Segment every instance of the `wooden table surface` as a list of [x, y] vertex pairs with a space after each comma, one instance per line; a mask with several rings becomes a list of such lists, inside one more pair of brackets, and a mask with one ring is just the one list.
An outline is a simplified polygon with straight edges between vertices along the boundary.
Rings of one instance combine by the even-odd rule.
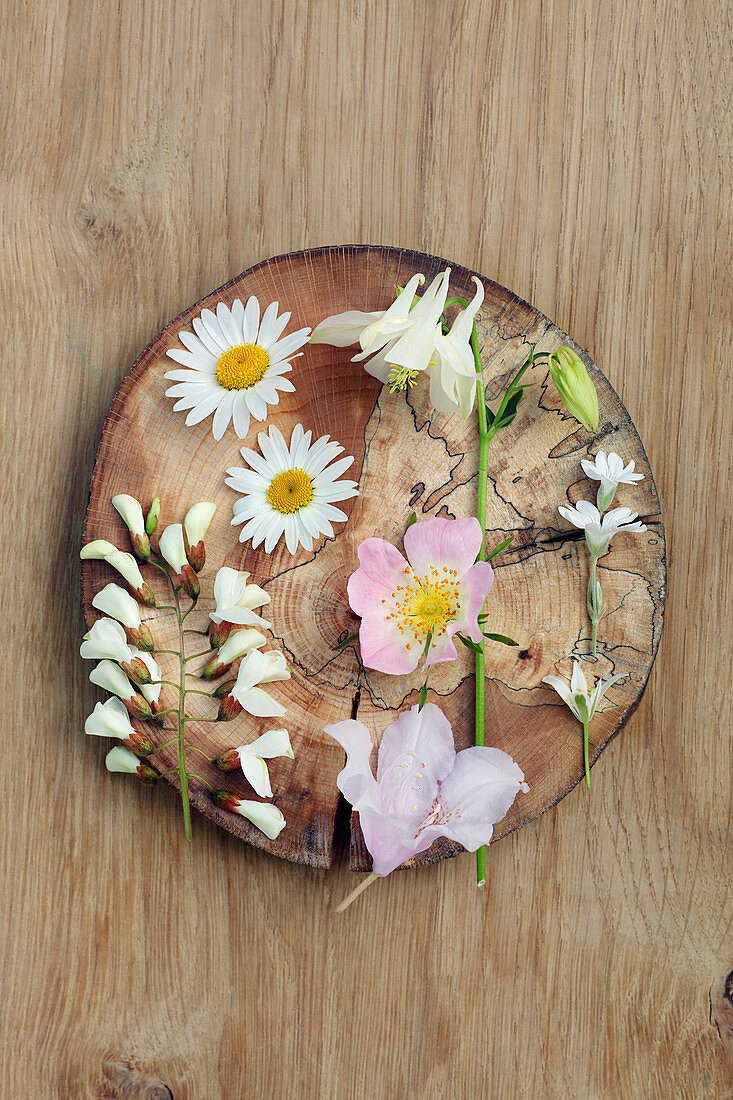
[[[213, 2], [3, 3], [2, 284], [4, 302], [2, 537], [5, 604], [1, 933], [2, 1098], [56, 1098], [508, 1098], [724, 1097], [733, 1095], [733, 952], [731, 892], [731, 474], [730, 265], [730, 34], [723, 0], [651, 3], [343, 0]], [[489, 850], [489, 888], [478, 893], [468, 857], [380, 882], [342, 917], [334, 907], [353, 884], [343, 845], [329, 873], [289, 865], [249, 848], [198, 817], [188, 846], [172, 791], [151, 792], [103, 770], [104, 747], [82, 733], [96, 696], [78, 656], [81, 622], [78, 550], [89, 479], [103, 418], [118, 384], [143, 346], [179, 311], [252, 263], [291, 249], [340, 242], [390, 243], [447, 256], [504, 284], [546, 313], [588, 350], [625, 400], [649, 452], [667, 523], [669, 587], [665, 636], [642, 706], [596, 767], [591, 793], [579, 787], [559, 807]]]

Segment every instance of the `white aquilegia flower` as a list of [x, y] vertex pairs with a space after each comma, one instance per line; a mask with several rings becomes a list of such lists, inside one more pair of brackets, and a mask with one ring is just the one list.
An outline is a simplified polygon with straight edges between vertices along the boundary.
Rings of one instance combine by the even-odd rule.
[[638, 520], [638, 514], [625, 507], [619, 507], [606, 512], [602, 517], [599, 509], [588, 501], [580, 500], [575, 507], [561, 505], [558, 509], [560, 514], [577, 528], [584, 530], [587, 544], [593, 558], [598, 559], [607, 551], [612, 538], [619, 532], [644, 532], [647, 526]]
[[602, 513], [608, 509], [614, 498], [617, 488], [621, 484], [633, 484], [644, 479], [644, 474], [635, 473], [635, 464], [633, 460], [624, 466], [623, 459], [616, 453], [611, 451], [608, 455], [602, 450], [597, 453], [593, 459], [582, 459], [581, 464], [583, 471], [589, 479], [600, 482], [597, 494], [597, 509]]
[[591, 721], [601, 700], [612, 685], [626, 678], [626, 675], [615, 675], [605, 680], [599, 680], [594, 689], [590, 690], [584, 673], [579, 662], [573, 660], [573, 667], [569, 688], [565, 681], [558, 676], [552, 675], [544, 676], [542, 682], [546, 683], [553, 688], [570, 709], [579, 722], [586, 724]]
[[217, 804], [229, 812], [237, 813], [247, 819], [270, 839], [274, 840], [286, 826], [286, 820], [281, 811], [271, 803], [263, 803], [245, 800], [241, 799], [232, 793], [224, 790], [213, 791], [212, 796]]
[[327, 318], [315, 328], [310, 342], [345, 346], [359, 342], [362, 350], [351, 361], [364, 361], [365, 369], [394, 390], [403, 390], [414, 383], [420, 373], [426, 373], [430, 380], [430, 397], [434, 408], [440, 412], [451, 413], [460, 410], [466, 418], [473, 407], [476, 385], [476, 371], [470, 344], [472, 324], [484, 297], [483, 285], [474, 277], [476, 293], [468, 308], [459, 312], [448, 334], [443, 333], [441, 321], [447, 297], [451, 268], [447, 269], [436, 276], [420, 297], [415, 301], [415, 292], [425, 277], [416, 274], [386, 311], [373, 313], [353, 311]]
[[109, 583], [95, 595], [92, 601], [92, 606], [121, 623], [129, 643], [141, 649], [154, 650], [155, 644], [149, 627], [142, 623], [138, 604], [134, 598], [117, 584]]
[[104, 617], [95, 622], [92, 627], [84, 636], [80, 649], [81, 658], [96, 660], [107, 659], [123, 664], [129, 662], [132, 654], [123, 628], [115, 619]]
[[230, 770], [234, 767], [239, 766], [247, 780], [259, 796], [264, 797], [273, 797], [266, 759], [286, 757], [294, 760], [294, 754], [287, 729], [268, 730], [250, 744], [237, 747], [222, 754], [215, 763], [223, 770]]
[[484, 297], [484, 286], [474, 275], [473, 280], [476, 285], [475, 295], [467, 307], [458, 313], [449, 332], [444, 335], [440, 325], [436, 326], [433, 351], [425, 370], [430, 380], [430, 402], [438, 412], [451, 413], [459, 410], [464, 418], [469, 416], [473, 408], [476, 391], [476, 368], [470, 343], [473, 323]]
[[414, 321], [409, 315], [417, 288], [425, 282], [423, 274], [415, 274], [387, 310], [370, 312], [353, 310], [327, 318], [315, 327], [310, 339], [311, 343], [344, 347], [359, 343], [363, 351], [356, 357], [360, 360], [368, 356], [373, 356], [365, 365], [366, 370], [385, 383], [389, 377], [389, 368], [386, 357], [389, 349]]
[[282, 334], [290, 319], [290, 313], [278, 314], [278, 302], [268, 305], [260, 321], [260, 307], [257, 297], [251, 296], [245, 305], [237, 298], [230, 309], [220, 301], [215, 313], [207, 309], [191, 321], [195, 334], [183, 329], [178, 335], [186, 350], [172, 349], [165, 353], [186, 369], [168, 371], [164, 377], [176, 383], [166, 391], [167, 396], [178, 398], [173, 411], [187, 409], [186, 426], [195, 425], [213, 413], [212, 433], [219, 441], [231, 421], [237, 435], [243, 439], [249, 430], [250, 418], [263, 422], [267, 415], [267, 406], [279, 404], [279, 391], [292, 392], [295, 386], [283, 376], [291, 371], [291, 360], [303, 353], [298, 350], [308, 342], [309, 328], [301, 329], [283, 338]]
[[248, 653], [240, 664], [235, 683], [221, 701], [218, 719], [223, 720], [231, 720], [244, 710], [255, 717], [282, 717], [287, 710], [260, 687], [264, 684], [289, 680], [291, 675], [284, 656], [280, 651], [271, 651], [264, 653], [257, 649]]
[[214, 624], [229, 623], [237, 625], [271, 627], [272, 623], [255, 613], [254, 608], [269, 604], [272, 598], [259, 585], [247, 583], [250, 573], [224, 566], [219, 569], [214, 580], [214, 595], [216, 606], [210, 617]]
[[243, 496], [234, 505], [233, 525], [244, 524], [239, 536], [241, 542], [251, 540], [254, 549], [264, 542], [264, 550], [270, 554], [284, 534], [287, 550], [294, 555], [299, 545], [311, 552], [315, 541], [323, 535], [334, 537], [332, 521], [343, 522], [348, 516], [334, 504], [358, 495], [357, 482], [339, 479], [355, 460], [349, 455], [334, 461], [345, 449], [324, 435], [311, 445], [311, 433], [298, 424], [293, 430], [289, 447], [278, 429], [273, 427], [257, 436], [261, 454], [247, 448], [241, 448], [241, 455], [251, 468], [229, 467], [226, 484]]

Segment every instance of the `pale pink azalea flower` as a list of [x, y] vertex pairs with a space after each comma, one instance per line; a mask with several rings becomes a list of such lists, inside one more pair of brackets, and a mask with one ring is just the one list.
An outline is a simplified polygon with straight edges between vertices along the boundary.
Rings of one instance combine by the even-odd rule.
[[417, 667], [430, 633], [432, 638], [425, 665], [456, 659], [457, 653], [452, 636], [459, 630], [477, 644], [484, 638], [477, 619], [493, 580], [493, 570], [488, 562], [476, 562], [483, 536], [480, 523], [476, 518], [456, 519], [431, 518], [411, 525], [405, 533], [404, 544], [407, 559], [391, 544], [380, 538], [368, 538], [361, 543], [358, 552], [360, 566], [348, 581], [348, 593], [351, 609], [362, 618], [359, 634], [362, 660], [367, 667], [394, 675], [409, 673]]
[[529, 791], [522, 771], [510, 756], [497, 748], [471, 747], [456, 753], [450, 724], [438, 706], [427, 702], [420, 711], [416, 705], [401, 714], [385, 731], [378, 752], [377, 777], [372, 774], [370, 759], [372, 743], [368, 729], [358, 720], [345, 720], [324, 728], [347, 751], [346, 765], [337, 778], [338, 787], [351, 806], [359, 812], [359, 823], [377, 875], [385, 876], [409, 858], [427, 849], [439, 836], [454, 840], [471, 852], [490, 842], [495, 824], [505, 816], [519, 791]]

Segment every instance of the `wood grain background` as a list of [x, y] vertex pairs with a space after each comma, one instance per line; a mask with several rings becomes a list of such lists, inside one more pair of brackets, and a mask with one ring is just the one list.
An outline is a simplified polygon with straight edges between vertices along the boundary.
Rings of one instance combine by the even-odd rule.
[[[731, 934], [731, 539], [728, 519], [731, 466], [729, 25], [723, 1], [618, 3], [343, 0], [182, 3], [2, 3], [3, 128], [0, 275], [4, 305], [2, 534], [4, 587], [3, 794], [0, 1000], [3, 1098], [223, 1098], [724, 1097], [733, 1095], [733, 938]], [[670, 583], [665, 636], [645, 700], [594, 771], [594, 785], [492, 848], [487, 891], [474, 891], [470, 858], [391, 877], [340, 918], [333, 907], [353, 884], [345, 850], [328, 873], [279, 862], [198, 820], [194, 845], [184, 843], [174, 793], [146, 791], [102, 772], [103, 749], [81, 733], [95, 696], [77, 654], [81, 620], [77, 553], [91, 469], [103, 418], [116, 387], [142, 347], [180, 310], [256, 261], [295, 248], [349, 241], [396, 244], [445, 255], [498, 280], [541, 309], [587, 349], [623, 397], [646, 444], [666, 513]]]

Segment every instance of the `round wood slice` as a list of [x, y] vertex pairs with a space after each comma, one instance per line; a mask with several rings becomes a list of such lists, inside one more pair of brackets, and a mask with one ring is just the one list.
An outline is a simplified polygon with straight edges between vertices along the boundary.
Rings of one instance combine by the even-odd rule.
[[[273, 622], [271, 648], [282, 648], [291, 664], [292, 680], [271, 687], [285, 707], [296, 758], [269, 764], [275, 799], [288, 824], [274, 843], [238, 816], [215, 807], [205, 787], [193, 779], [191, 801], [198, 810], [241, 838], [286, 859], [319, 867], [329, 867], [344, 752], [322, 729], [328, 724], [355, 715], [370, 728], [375, 743], [401, 710], [415, 703], [422, 676], [390, 677], [361, 667], [357, 642], [338, 649], [336, 642], [359, 629], [345, 594], [361, 540], [374, 534], [401, 546], [408, 515], [458, 517], [475, 515], [478, 459], [476, 421], [433, 413], [424, 382], [403, 395], [392, 395], [350, 358], [355, 350], [309, 345], [289, 376], [296, 386], [269, 415], [288, 440], [295, 423], [337, 439], [356, 460], [348, 475], [359, 481], [360, 496], [344, 505], [349, 520], [311, 551], [290, 555], [282, 542], [271, 555], [238, 541], [238, 529], [230, 525], [235, 493], [224, 484], [226, 467], [241, 465], [240, 445], [256, 446], [257, 432], [268, 426], [253, 422], [245, 442], [230, 429], [218, 444], [212, 437], [209, 420], [188, 429], [165, 392], [164, 372], [176, 365], [164, 354], [202, 308], [256, 294], [262, 306], [274, 300], [293, 313], [288, 332], [348, 309], [383, 310], [416, 270], [430, 279], [447, 265], [444, 259], [388, 247], [328, 247], [273, 258], [238, 276], [172, 321], [144, 351], [124, 380], [106, 418], [92, 482], [83, 540], [104, 538], [127, 550], [127, 532], [110, 502], [115, 493], [130, 493], [146, 506], [158, 494], [163, 503], [158, 533], [200, 499], [219, 506], [206, 539], [207, 559], [199, 604], [188, 624], [204, 629], [211, 608], [213, 577], [222, 564], [247, 570], [273, 597], [265, 616]], [[591, 434], [565, 413], [542, 365], [532, 369], [517, 419], [492, 442], [489, 466], [488, 547], [511, 535], [512, 547], [495, 561], [496, 579], [487, 603], [487, 628], [518, 640], [516, 649], [487, 642], [486, 743], [502, 748], [519, 762], [530, 786], [495, 830], [497, 840], [553, 806], [582, 779], [582, 728], [541, 677], [551, 673], [569, 676], [572, 654], [581, 658], [590, 681], [616, 673], [627, 677], [610, 691], [591, 727], [593, 761], [633, 713], [644, 691], [661, 635], [665, 586], [665, 538], [656, 488], [644, 449], [626, 410], [602, 373], [548, 318], [493, 281], [484, 278], [485, 296], [479, 324], [489, 404], [496, 408], [502, 390], [534, 345], [538, 351], [569, 344], [584, 358], [599, 392], [600, 428]], [[648, 524], [645, 534], [619, 535], [599, 566], [607, 613], [600, 626], [597, 659], [590, 657], [590, 630], [585, 608], [588, 556], [582, 535], [559, 518], [558, 504], [595, 498], [596, 484], [585, 479], [579, 460], [601, 448], [634, 460], [645, 481], [620, 488], [616, 502], [636, 510]], [[430, 695], [452, 722], [457, 749], [473, 744], [474, 656], [459, 646], [459, 659], [434, 667]], [[242, 716], [230, 723], [190, 723], [189, 740], [210, 755], [249, 741], [277, 722]], [[95, 592], [118, 575], [102, 562], [85, 562], [82, 569], [84, 611], [88, 625], [98, 616], [90, 603]], [[246, 798], [255, 797], [241, 775], [224, 775], [193, 754], [189, 768]], [[143, 610], [160, 648], [173, 648], [177, 636], [174, 617], [166, 611]], [[352, 817], [351, 867], [365, 871], [370, 865], [355, 813]], [[450, 295], [472, 297], [471, 271], [452, 264]], [[191, 694], [188, 713], [210, 720], [217, 712], [216, 702]], [[427, 864], [454, 854], [459, 846], [443, 840], [414, 861]], [[161, 603], [169, 603], [165, 580], [152, 569], [145, 569]], [[175, 745], [151, 759], [161, 771], [176, 766]], [[159, 656], [165, 679], [175, 678], [176, 657]], [[174, 688], [163, 688], [164, 706], [177, 704]], [[192, 635], [192, 654], [201, 649], [202, 639]], [[190, 662], [192, 674], [205, 661]]]

